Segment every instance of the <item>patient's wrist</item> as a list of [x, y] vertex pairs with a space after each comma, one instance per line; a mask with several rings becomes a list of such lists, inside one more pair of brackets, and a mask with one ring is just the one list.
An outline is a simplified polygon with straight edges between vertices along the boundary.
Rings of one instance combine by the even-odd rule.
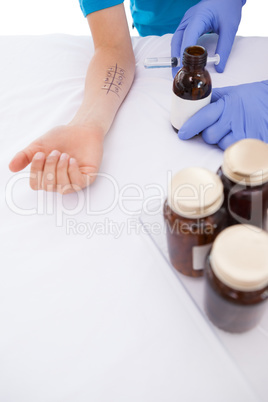
[[88, 134], [90, 135], [91, 133], [95, 135], [97, 134], [99, 136], [103, 138], [105, 137], [106, 133], [108, 130], [106, 131], [102, 124], [96, 121], [88, 120], [75, 116], [67, 125], [71, 127], [80, 127], [85, 129], [88, 130]]

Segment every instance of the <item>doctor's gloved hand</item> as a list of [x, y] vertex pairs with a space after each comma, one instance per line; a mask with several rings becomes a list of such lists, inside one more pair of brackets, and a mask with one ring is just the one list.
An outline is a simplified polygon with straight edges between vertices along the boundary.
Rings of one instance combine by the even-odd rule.
[[217, 144], [221, 149], [225, 149], [235, 142], [244, 138], [256, 138], [268, 143], [268, 81], [262, 81], [253, 83], [214, 89], [212, 93], [212, 99], [211, 103], [200, 110], [187, 121], [181, 128], [178, 134], [180, 139], [184, 140], [189, 139], [202, 131], [202, 136], [205, 142], [209, 144]]
[[[199, 3], [189, 9], [185, 14], [181, 22], [173, 36], [171, 44], [171, 56], [182, 58], [185, 47], [196, 45], [198, 38], [205, 33], [213, 32], [219, 35], [216, 53], [220, 55], [220, 63], [215, 66], [217, 72], [223, 72], [233, 44], [234, 40], [241, 18], [241, 13], [242, 7], [246, 2], [246, 0], [201, 0]], [[174, 67], [172, 71], [174, 77], [179, 69]]]

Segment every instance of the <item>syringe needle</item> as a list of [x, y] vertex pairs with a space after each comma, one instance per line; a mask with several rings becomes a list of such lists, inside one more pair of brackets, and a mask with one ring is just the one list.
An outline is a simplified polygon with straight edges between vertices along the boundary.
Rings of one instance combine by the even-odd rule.
[[[146, 58], [144, 61], [144, 67], [147, 68], [165, 68], [170, 67], [168, 68], [179, 66], [180, 64], [180, 58], [172, 57], [156, 57], [152, 58]], [[220, 61], [220, 57], [218, 53], [213, 56], [208, 56], [207, 59], [207, 63], [213, 63], [216, 65], [218, 65]]]

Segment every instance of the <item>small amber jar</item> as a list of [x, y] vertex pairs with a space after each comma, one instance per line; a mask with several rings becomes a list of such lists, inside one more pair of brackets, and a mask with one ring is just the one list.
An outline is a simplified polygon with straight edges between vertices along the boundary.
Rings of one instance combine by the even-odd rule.
[[218, 327], [228, 332], [239, 333], [247, 331], [255, 327], [260, 320], [267, 305], [265, 301], [268, 297], [268, 234], [262, 230], [252, 225], [234, 225], [226, 229], [218, 236], [213, 245], [210, 255], [207, 259], [205, 273], [205, 310], [212, 323]]
[[267, 230], [268, 187], [268, 145], [260, 140], [252, 139], [242, 139], [225, 150], [222, 167], [218, 170], [218, 174], [223, 182], [225, 199], [224, 204], [228, 214], [229, 225], [240, 223], [251, 224]]
[[216, 236], [223, 230], [226, 224], [226, 216], [224, 208], [222, 208], [223, 200], [223, 186], [218, 176], [214, 173], [202, 168], [186, 168], [177, 173], [173, 178], [169, 187], [168, 196], [164, 206], [164, 217], [166, 225], [167, 241], [170, 259], [173, 266], [180, 272], [185, 275], [195, 277], [202, 276], [206, 257]]
[[199, 110], [210, 103], [212, 87], [210, 74], [205, 68], [207, 60], [207, 52], [205, 48], [201, 46], [190, 46], [185, 49], [182, 62], [183, 66], [176, 75], [173, 82], [173, 86], [171, 108], [170, 118], [171, 124], [175, 131], [178, 132], [184, 123]]

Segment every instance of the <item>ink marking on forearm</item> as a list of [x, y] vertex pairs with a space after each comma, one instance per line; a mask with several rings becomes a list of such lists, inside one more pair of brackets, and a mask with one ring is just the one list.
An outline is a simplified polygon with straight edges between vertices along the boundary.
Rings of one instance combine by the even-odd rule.
[[123, 80], [125, 77], [125, 70], [121, 68], [119, 68], [116, 63], [116, 65], [109, 68], [108, 68], [106, 77], [104, 80], [104, 84], [102, 88], [102, 89], [106, 90], [106, 95], [110, 92], [114, 92], [119, 98], [120, 96], [120, 92], [122, 89]]

